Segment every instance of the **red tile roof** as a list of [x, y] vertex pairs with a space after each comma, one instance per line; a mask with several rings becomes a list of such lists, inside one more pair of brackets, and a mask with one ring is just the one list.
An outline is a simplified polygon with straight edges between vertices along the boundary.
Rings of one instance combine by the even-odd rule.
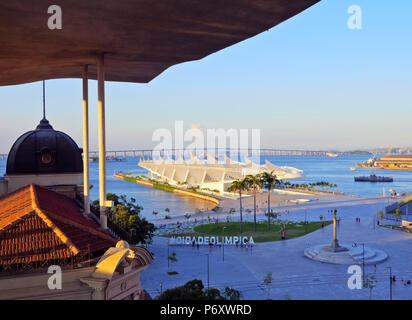
[[82, 213], [76, 203], [71, 199], [55, 192], [35, 185], [29, 185], [6, 195], [0, 198], [0, 265], [41, 261], [74, 257], [79, 254], [91, 253], [112, 247], [117, 242], [111, 236], [99, 230], [99, 225], [91, 219], [87, 219]]

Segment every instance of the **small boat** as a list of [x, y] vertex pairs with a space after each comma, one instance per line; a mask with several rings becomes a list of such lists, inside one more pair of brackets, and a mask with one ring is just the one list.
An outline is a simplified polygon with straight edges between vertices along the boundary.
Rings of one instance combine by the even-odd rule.
[[354, 177], [354, 180], [357, 182], [393, 182], [393, 178], [391, 177], [377, 176], [373, 174], [369, 175], [371, 176], [364, 176]]
[[355, 171], [356, 169], [356, 167], [351, 167], [350, 169], [351, 171]]
[[326, 153], [326, 157], [337, 157], [338, 155], [339, 154], [333, 153]]

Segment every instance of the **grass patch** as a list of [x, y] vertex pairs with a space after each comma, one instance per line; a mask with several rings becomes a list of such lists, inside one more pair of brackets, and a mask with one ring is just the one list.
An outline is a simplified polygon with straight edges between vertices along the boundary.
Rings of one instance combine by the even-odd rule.
[[141, 180], [140, 178], [127, 176], [125, 174], [124, 176], [123, 174], [122, 179], [127, 181], [134, 182], [137, 180]]
[[194, 189], [186, 189], [188, 190], [178, 188], [165, 184], [160, 183], [154, 179], [146, 178], [139, 176], [133, 177], [128, 173], [125, 174], [120, 172], [115, 173], [118, 174], [123, 180], [131, 182], [142, 181], [146, 181], [151, 183], [153, 187], [162, 190], [170, 192], [174, 192], [175, 190], [179, 190], [194, 194], [195, 195], [207, 196], [213, 198], [217, 200], [219, 200], [219, 198], [215, 196], [208, 194], [198, 192]]
[[[281, 241], [281, 232], [283, 225], [276, 224], [272, 225], [270, 230], [268, 230], [266, 222], [259, 222], [256, 226], [256, 232], [254, 232], [254, 222], [243, 222], [243, 231], [242, 236], [253, 237], [254, 242], [260, 242]], [[199, 225], [194, 228], [195, 233], [189, 234], [192, 236], [206, 235], [221, 236], [240, 236], [240, 222], [222, 222], [217, 224], [215, 223]], [[305, 235], [322, 228], [322, 222], [310, 222], [306, 225], [302, 222], [293, 222], [286, 224], [286, 239], [291, 239]], [[333, 221], [324, 221], [324, 226], [330, 225]]]
[[166, 191], [173, 192], [176, 188], [169, 186], [157, 183], [154, 183], [152, 182], [154, 188], [161, 189]]
[[412, 230], [401, 226], [395, 225], [382, 225], [383, 227], [388, 228], [393, 230], [404, 231], [402, 232], [412, 233]]

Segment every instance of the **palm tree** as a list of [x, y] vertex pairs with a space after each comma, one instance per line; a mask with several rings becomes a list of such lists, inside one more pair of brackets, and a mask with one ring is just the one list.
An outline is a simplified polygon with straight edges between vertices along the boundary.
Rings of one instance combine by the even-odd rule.
[[266, 276], [264, 280], [263, 279], [263, 284], [266, 286], [267, 290], [267, 298], [269, 301], [270, 297], [270, 289], [272, 285], [272, 283], [274, 279], [272, 275], [272, 272], [269, 272]]
[[402, 214], [401, 210], [400, 209], [396, 209], [394, 215], [395, 213], [395, 215], [399, 220], [401, 218]]
[[279, 183], [279, 181], [273, 171], [269, 172], [263, 172], [260, 176], [262, 183], [262, 185], [264, 185], [268, 191], [268, 228], [270, 231], [270, 193], [272, 188], [273, 190], [274, 185]]
[[244, 232], [243, 231], [243, 226], [242, 207], [242, 191], [246, 190], [247, 186], [247, 184], [246, 179], [239, 179], [232, 181], [232, 182], [228, 189], [229, 192], [237, 192], [239, 193], [240, 207], [240, 233]]
[[262, 182], [259, 174], [255, 175], [247, 175], [245, 179], [247, 184], [247, 188], [253, 189], [254, 194], [254, 230], [256, 233], [256, 195], [257, 189], [263, 188], [262, 187]]
[[383, 211], [381, 210], [379, 210], [378, 213], [379, 219], [380, 217], [382, 224], [383, 222], [383, 220], [384, 216], [385, 216]]

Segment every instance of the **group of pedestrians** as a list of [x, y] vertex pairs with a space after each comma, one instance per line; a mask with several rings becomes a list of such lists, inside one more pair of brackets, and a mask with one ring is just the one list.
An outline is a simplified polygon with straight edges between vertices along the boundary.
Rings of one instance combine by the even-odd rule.
[[356, 223], [360, 223], [360, 218], [358, 217], [356, 217]]

